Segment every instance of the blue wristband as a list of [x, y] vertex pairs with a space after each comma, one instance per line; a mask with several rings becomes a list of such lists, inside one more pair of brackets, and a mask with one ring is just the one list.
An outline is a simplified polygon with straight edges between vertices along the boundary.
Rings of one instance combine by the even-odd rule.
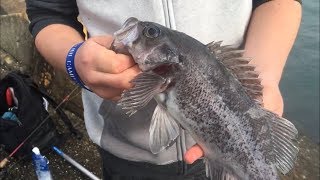
[[72, 80], [77, 84], [81, 86], [83, 88], [89, 91], [91, 91], [82, 81], [76, 71], [75, 65], [74, 63], [75, 55], [78, 49], [83, 43], [84, 42], [82, 42], [75, 45], [70, 49], [66, 58], [66, 68], [67, 72]]

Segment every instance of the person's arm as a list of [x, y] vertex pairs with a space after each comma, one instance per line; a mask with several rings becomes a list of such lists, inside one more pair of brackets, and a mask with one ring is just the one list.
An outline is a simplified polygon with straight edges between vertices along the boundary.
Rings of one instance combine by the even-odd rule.
[[76, 30], [71, 27], [67, 25], [59, 24], [51, 24], [42, 29], [37, 35], [35, 39], [35, 44], [38, 50], [43, 56], [48, 63], [52, 65], [55, 69], [62, 71], [66, 71], [65, 64], [66, 55], [73, 45], [74, 45], [83, 41], [83, 37]]
[[265, 108], [276, 113], [282, 117], [283, 111], [283, 100], [279, 88], [279, 84], [283, 69], [298, 32], [301, 19], [302, 10], [301, 5], [299, 2], [291, 0], [272, 0], [258, 7], [253, 13], [247, 35], [245, 46], [245, 52], [244, 56], [253, 58], [252, 59], [251, 63], [255, 65], [258, 72], [260, 72], [260, 77], [262, 80], [262, 85], [264, 86], [263, 95], [263, 102]]
[[[30, 30], [35, 37], [35, 42], [36, 46], [39, 51], [49, 63], [59, 70], [66, 71], [65, 64], [68, 51], [76, 44], [83, 41], [82, 25], [77, 21], [78, 11], [75, 0], [44, 0], [40, 1], [32, 0], [26, 0], [28, 16], [31, 22], [30, 26]], [[129, 88], [131, 85], [129, 82], [132, 78], [136, 76], [139, 71], [131, 57], [115, 53], [107, 48], [110, 47], [112, 40], [112, 36], [106, 36], [93, 37], [86, 40], [78, 50], [75, 56], [75, 66], [78, 74], [83, 82], [94, 92], [101, 97], [107, 99], [118, 99], [123, 89]]]
[[[245, 56], [254, 59], [250, 62], [255, 65], [257, 70], [260, 74], [264, 88], [263, 95], [263, 102], [265, 108], [282, 116], [283, 108], [283, 102], [279, 87], [282, 71], [297, 34], [301, 19], [302, 9], [299, 2], [292, 0], [272, 0], [264, 3], [254, 10], [252, 15], [245, 42]], [[203, 150], [197, 145], [195, 145], [186, 152], [185, 156], [185, 160], [187, 163], [191, 163], [203, 156]]]
[[26, 4], [28, 17], [30, 21], [29, 29], [32, 34], [35, 38], [35, 44], [39, 51], [49, 63], [55, 67], [56, 69], [63, 70], [65, 69], [63, 60], [69, 49], [75, 44], [80, 42], [84, 40], [84, 35], [82, 32], [83, 27], [80, 22], [77, 21], [78, 11], [77, 6], [75, 0], [26, 0]]

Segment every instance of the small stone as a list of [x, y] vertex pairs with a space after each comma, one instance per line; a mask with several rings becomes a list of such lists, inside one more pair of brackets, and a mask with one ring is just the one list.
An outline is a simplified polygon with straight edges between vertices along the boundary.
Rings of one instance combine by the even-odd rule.
[[50, 85], [50, 80], [46, 79], [44, 79], [44, 86], [47, 87]]
[[14, 64], [13, 63], [13, 59], [9, 56], [5, 56], [4, 58], [4, 62], [8, 65]]
[[20, 67], [19, 69], [22, 73], [26, 72], [26, 69], [28, 68], [24, 67]]

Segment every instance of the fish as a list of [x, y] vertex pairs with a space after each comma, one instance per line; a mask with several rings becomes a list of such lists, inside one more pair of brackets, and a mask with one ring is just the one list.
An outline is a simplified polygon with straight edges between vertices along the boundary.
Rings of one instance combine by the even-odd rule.
[[131, 82], [133, 87], [124, 91], [118, 104], [130, 116], [144, 107], [152, 100], [156, 100], [157, 105], [151, 119], [149, 144], [151, 152], [156, 154], [166, 149], [179, 135], [179, 126], [188, 132], [204, 152], [204, 159], [207, 176], [211, 179], [226, 180], [272, 180], [279, 179], [279, 173], [286, 174], [293, 168], [299, 149], [296, 142], [298, 131], [292, 122], [263, 108], [262, 95], [263, 86], [254, 66], [249, 63], [251, 59], [243, 56], [244, 51], [231, 45], [222, 45], [222, 41], [214, 41], [206, 45], [182, 32], [174, 30], [153, 22], [141, 21], [133, 17], [126, 20], [122, 27], [114, 33], [114, 39], [111, 49], [117, 52], [131, 55], [141, 71]]

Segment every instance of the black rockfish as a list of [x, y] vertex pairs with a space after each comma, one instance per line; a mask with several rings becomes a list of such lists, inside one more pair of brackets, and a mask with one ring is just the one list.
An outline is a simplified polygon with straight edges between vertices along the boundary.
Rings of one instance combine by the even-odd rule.
[[212, 179], [244, 179], [269, 180], [279, 179], [278, 170], [284, 174], [292, 169], [299, 149], [294, 143], [298, 133], [294, 125], [289, 121], [265, 109], [261, 105], [262, 88], [258, 73], [254, 71], [254, 67], [248, 64], [250, 59], [242, 57], [243, 51], [227, 46], [221, 46], [219, 42], [205, 45], [185, 34], [151, 22], [141, 22], [134, 18], [130, 18], [126, 21], [121, 29], [115, 33], [115, 40], [112, 47], [117, 52], [130, 53], [142, 71], [132, 82], [134, 87], [124, 92], [119, 103], [129, 114], [133, 114], [154, 98], [158, 104], [152, 117], [150, 129], [150, 148], [153, 153], [157, 153], [166, 148], [179, 134], [179, 126], [185, 129], [203, 149], [206, 163], [207, 175]]

